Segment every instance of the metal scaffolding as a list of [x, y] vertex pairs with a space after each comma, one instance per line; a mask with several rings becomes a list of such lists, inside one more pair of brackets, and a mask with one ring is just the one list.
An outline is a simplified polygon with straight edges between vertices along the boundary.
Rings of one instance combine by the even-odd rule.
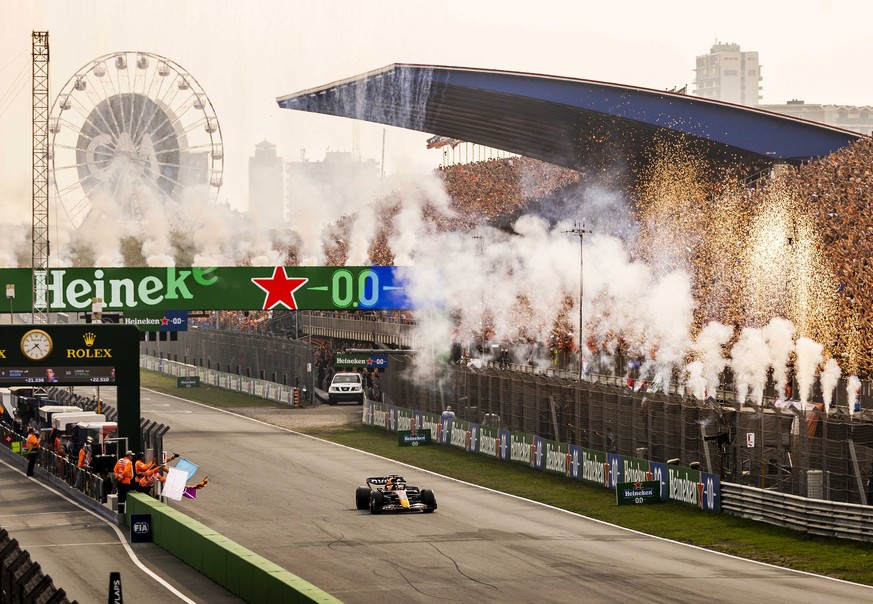
[[32, 252], [33, 290], [32, 323], [48, 324], [48, 310], [46, 280], [49, 257], [49, 209], [48, 205], [49, 129], [49, 53], [48, 32], [32, 32], [32, 66], [33, 70], [32, 119], [33, 136], [32, 141], [33, 158], [32, 179], [33, 194], [32, 227]]

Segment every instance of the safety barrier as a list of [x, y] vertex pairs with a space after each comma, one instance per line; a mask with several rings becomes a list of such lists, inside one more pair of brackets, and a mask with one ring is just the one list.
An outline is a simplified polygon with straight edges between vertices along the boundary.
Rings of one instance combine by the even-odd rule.
[[438, 415], [380, 403], [367, 402], [362, 411], [362, 423], [394, 432], [413, 429], [430, 430], [435, 444], [453, 446], [474, 454], [485, 454], [504, 461], [522, 462], [534, 469], [553, 472], [613, 489], [621, 482], [656, 480], [661, 483], [662, 498], [696, 506], [705, 511], [722, 512], [788, 528], [814, 535], [873, 542], [873, 506], [820, 500], [720, 481], [717, 475], [675, 465], [674, 461], [662, 463], [550, 441], [534, 434], [514, 433], [509, 430], [490, 428], [455, 418], [442, 420]]
[[[297, 406], [307, 398], [306, 389], [280, 384], [266, 380], [246, 377], [235, 374], [202, 367], [195, 367], [196, 371], [191, 370], [189, 365], [176, 361], [158, 358], [146, 355], [140, 355], [140, 368], [168, 375], [179, 376], [199, 376], [201, 384], [206, 384], [219, 388], [226, 389], [292, 406]], [[295, 391], [298, 398], [295, 401]]]
[[126, 521], [130, 524], [131, 515], [150, 514], [153, 541], [172, 554], [232, 593], [249, 602], [340, 602], [336, 598], [191, 518], [181, 512], [142, 494], [130, 493], [127, 498]]
[[814, 535], [873, 542], [873, 507], [861, 505], [807, 498], [738, 484], [722, 483], [721, 488], [722, 499], [721, 506], [722, 511], [729, 514], [788, 528]]
[[30, 555], [27, 551], [20, 548], [16, 539], [11, 538], [6, 529], [0, 528], [0, 601], [4, 604], [20, 603], [25, 604], [35, 603], [52, 604], [76, 604], [76, 601], [70, 602], [63, 589], [56, 588], [50, 576], [43, 574], [39, 564], [30, 559]]

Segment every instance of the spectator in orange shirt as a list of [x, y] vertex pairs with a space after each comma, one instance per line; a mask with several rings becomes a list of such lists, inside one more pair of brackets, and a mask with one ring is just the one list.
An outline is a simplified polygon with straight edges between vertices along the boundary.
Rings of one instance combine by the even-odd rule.
[[117, 487], [119, 512], [124, 514], [126, 503], [126, 498], [131, 486], [134, 477], [133, 452], [128, 450], [123, 457], [118, 460], [113, 469]]
[[28, 464], [26, 474], [28, 476], [33, 476], [34, 472], [34, 468], [39, 452], [40, 445], [38, 436], [35, 428], [30, 428], [26, 441], [25, 446], [27, 453]]

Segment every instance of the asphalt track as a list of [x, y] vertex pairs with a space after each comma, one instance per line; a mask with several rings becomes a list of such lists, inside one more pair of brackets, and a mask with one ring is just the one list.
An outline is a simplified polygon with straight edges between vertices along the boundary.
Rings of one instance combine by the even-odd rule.
[[24, 477], [24, 462], [5, 450], [0, 456], [0, 523], [41, 568], [44, 573], [52, 577], [55, 587], [63, 589], [70, 600], [82, 603], [107, 602], [110, 572], [119, 572], [121, 576], [122, 594], [126, 602], [171, 603], [188, 602], [228, 604], [242, 601], [152, 543], [128, 544], [125, 529], [117, 527], [72, 499], [49, 487], [46, 474], [38, 470], [34, 478]]
[[[257, 421], [157, 393], [143, 391], [142, 415], [172, 426], [164, 445], [200, 465], [210, 484], [196, 499], [171, 504], [212, 528], [349, 603], [385, 601], [422, 602], [606, 602], [629, 601], [666, 602], [743, 602], [765, 599], [771, 603], [810, 604], [872, 601], [873, 588], [744, 560], [641, 534], [515, 497], [463, 483]], [[434, 489], [440, 509], [434, 514], [372, 515], [354, 508], [354, 491], [367, 476], [401, 472], [411, 484]], [[304, 415], [308, 409], [289, 410]]]

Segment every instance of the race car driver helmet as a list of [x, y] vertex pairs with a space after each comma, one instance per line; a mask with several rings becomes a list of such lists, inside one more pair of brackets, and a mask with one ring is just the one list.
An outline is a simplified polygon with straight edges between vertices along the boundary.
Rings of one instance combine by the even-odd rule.
[[392, 476], [388, 478], [386, 485], [389, 490], [400, 490], [405, 489], [405, 481], [402, 477], [396, 476]]

